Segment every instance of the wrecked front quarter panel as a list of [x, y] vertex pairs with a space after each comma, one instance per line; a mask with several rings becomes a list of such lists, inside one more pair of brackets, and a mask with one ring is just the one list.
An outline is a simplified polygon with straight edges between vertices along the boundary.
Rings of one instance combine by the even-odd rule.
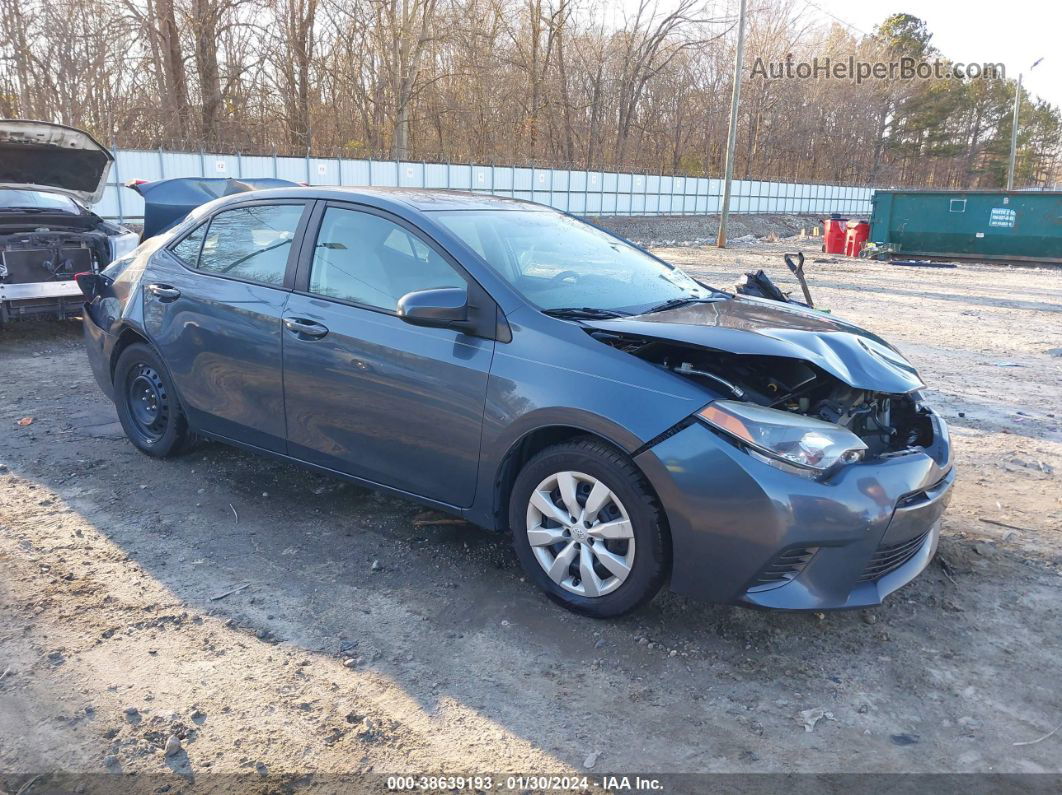
[[900, 353], [881, 338], [861, 328], [813, 310], [754, 298], [737, 297], [723, 301], [692, 304], [665, 311], [614, 320], [586, 321], [586, 325], [601, 330], [674, 342], [741, 355], [775, 356], [807, 361], [852, 387], [884, 394], [906, 394], [924, 386], [915, 369]]
[[108, 397], [113, 398], [113, 386], [111, 382], [111, 368], [114, 356], [114, 347], [124, 329], [131, 329], [143, 335], [143, 303], [140, 297], [142, 278], [149, 259], [164, 241], [160, 239], [142, 245], [135, 252], [113, 262], [101, 274], [107, 281], [99, 296], [84, 305], [82, 321], [87, 354], [94, 375], [101, 389]]

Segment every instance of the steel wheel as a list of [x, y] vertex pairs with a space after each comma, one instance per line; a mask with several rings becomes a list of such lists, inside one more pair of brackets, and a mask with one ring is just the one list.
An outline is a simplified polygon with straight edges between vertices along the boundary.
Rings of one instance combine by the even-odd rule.
[[535, 558], [551, 580], [567, 591], [585, 597], [599, 597], [611, 593], [622, 585], [630, 573], [634, 562], [635, 542], [633, 525], [621, 501], [604, 482], [582, 472], [562, 471], [549, 476], [540, 482], [531, 495], [526, 512], [527, 537]]
[[165, 384], [157, 371], [147, 364], [140, 363], [130, 370], [128, 375], [126, 396], [130, 415], [136, 430], [147, 445], [157, 443], [165, 434], [168, 423], [169, 406]]

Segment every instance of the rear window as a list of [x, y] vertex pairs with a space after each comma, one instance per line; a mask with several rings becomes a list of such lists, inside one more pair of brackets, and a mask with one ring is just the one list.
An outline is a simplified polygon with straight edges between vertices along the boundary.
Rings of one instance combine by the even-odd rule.
[[272, 285], [282, 285], [289, 256], [303, 209], [301, 205], [258, 205], [222, 211], [215, 215], [208, 224], [197, 229], [172, 248], [175, 255], [191, 266], [205, 272]]

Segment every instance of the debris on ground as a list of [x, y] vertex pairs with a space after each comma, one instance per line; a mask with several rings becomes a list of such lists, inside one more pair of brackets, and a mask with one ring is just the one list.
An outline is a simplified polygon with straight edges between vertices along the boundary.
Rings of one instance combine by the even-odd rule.
[[796, 720], [803, 725], [806, 732], [812, 732], [819, 721], [824, 719], [832, 721], [834, 717], [833, 713], [822, 708], [811, 708], [800, 712]]
[[737, 293], [782, 302], [790, 302], [789, 295], [781, 291], [762, 269], [757, 271], [745, 273], [737, 282], [735, 288]]
[[166, 742], [164, 749], [164, 753], [166, 757], [172, 757], [179, 753], [182, 749], [181, 740], [175, 735], [170, 735]]
[[210, 597], [210, 601], [217, 601], [223, 599], [228, 596], [237, 593], [250, 587], [250, 583], [244, 583], [238, 586], [233, 587], [225, 591]]
[[890, 736], [890, 740], [894, 745], [901, 746], [908, 746], [916, 744], [920, 742], [920, 736], [915, 734], [904, 733], [902, 734], [895, 734]]
[[1048, 739], [1053, 736], [1061, 730], [1062, 730], [1062, 724], [1042, 736], [1034, 740], [1019, 742], [1014, 742], [1013, 746], [1017, 747], [1035, 745]]
[[803, 252], [800, 251], [796, 253], [797, 260], [795, 263], [790, 253], [784, 253], [783, 258], [789, 270], [796, 278], [800, 286], [805, 299], [806, 306], [814, 309], [814, 305], [804, 273], [805, 258]]
[[760, 239], [756, 236], [752, 234], [748, 234], [729, 240], [728, 245], [736, 245], [743, 246], [754, 245], [760, 242]]

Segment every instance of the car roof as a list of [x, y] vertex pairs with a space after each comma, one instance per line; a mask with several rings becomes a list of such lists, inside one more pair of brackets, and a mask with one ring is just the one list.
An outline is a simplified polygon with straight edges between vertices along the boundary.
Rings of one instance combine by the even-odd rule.
[[400, 204], [422, 212], [453, 210], [502, 210], [551, 211], [547, 206], [523, 200], [467, 191], [439, 189], [388, 187], [309, 186], [296, 188], [281, 188], [235, 194], [241, 199], [266, 198], [312, 198], [341, 201], [359, 201], [378, 206]]

